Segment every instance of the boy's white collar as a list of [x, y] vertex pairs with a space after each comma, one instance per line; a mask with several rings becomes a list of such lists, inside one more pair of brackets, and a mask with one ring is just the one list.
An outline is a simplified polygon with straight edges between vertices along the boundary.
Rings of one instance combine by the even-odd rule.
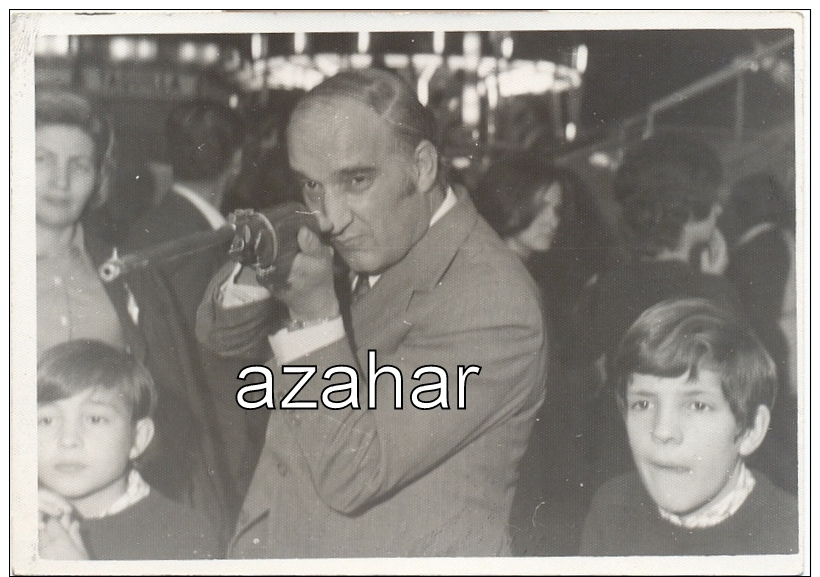
[[735, 486], [727, 495], [703, 508], [688, 515], [679, 515], [666, 511], [659, 507], [659, 512], [662, 517], [675, 525], [689, 529], [704, 528], [717, 525], [734, 514], [745, 501], [755, 486], [755, 481], [754, 477], [745, 464], [741, 463]]
[[140, 501], [149, 495], [150, 491], [150, 485], [144, 480], [136, 469], [132, 469], [128, 475], [125, 492], [119, 497], [104, 511], [92, 518], [102, 518], [116, 514], [124, 510]]

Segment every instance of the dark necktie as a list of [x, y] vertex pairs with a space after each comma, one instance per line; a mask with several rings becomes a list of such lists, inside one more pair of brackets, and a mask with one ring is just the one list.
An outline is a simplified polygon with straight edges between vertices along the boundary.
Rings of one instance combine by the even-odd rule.
[[352, 302], [355, 303], [360, 300], [362, 296], [368, 292], [371, 288], [369, 278], [370, 275], [365, 273], [360, 273], [356, 278], [356, 283], [353, 289]]

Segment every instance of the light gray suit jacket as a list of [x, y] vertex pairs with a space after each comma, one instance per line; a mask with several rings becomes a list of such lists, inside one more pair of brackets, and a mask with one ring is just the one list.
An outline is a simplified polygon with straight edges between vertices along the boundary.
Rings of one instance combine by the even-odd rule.
[[[346, 378], [320, 379], [326, 368], [338, 365], [358, 366], [361, 409], [282, 410], [279, 406], [271, 414], [265, 443], [228, 555], [237, 558], [476, 556], [509, 554], [507, 524], [520, 461], [538, 408], [543, 401], [547, 346], [537, 289], [523, 266], [478, 214], [467, 196], [461, 193], [455, 206], [433, 225], [402, 261], [386, 271], [375, 285], [351, 309], [352, 335], [288, 364], [317, 366], [317, 374], [300, 393], [298, 400], [318, 400], [328, 384], [344, 382]], [[417, 410], [410, 402], [411, 390], [421, 382], [410, 379], [416, 368], [436, 364], [449, 372], [450, 409]], [[393, 378], [381, 377], [377, 390], [377, 409], [367, 410], [367, 350], [377, 350], [377, 366], [389, 364], [400, 368], [404, 378], [402, 410], [394, 409]], [[465, 410], [456, 409], [457, 366], [480, 365], [481, 372], [467, 377]], [[298, 379], [271, 366], [279, 399]], [[428, 376], [422, 382], [436, 382]]]

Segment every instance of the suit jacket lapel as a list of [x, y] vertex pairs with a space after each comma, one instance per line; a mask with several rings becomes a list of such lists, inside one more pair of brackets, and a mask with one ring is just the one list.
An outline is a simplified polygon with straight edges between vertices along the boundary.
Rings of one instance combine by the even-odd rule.
[[412, 326], [405, 317], [413, 296], [417, 292], [425, 292], [433, 289], [444, 274], [465, 239], [475, 225], [477, 214], [466, 193], [457, 194], [458, 201], [439, 221], [434, 224], [411, 250], [404, 259], [383, 273], [378, 282], [352, 306], [351, 313], [354, 337], [360, 357], [366, 356], [367, 348], [391, 350], [402, 341]]

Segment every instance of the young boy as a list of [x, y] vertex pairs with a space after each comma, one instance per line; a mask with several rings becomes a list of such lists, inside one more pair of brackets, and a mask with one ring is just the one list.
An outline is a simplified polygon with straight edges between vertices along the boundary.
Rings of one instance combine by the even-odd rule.
[[766, 477], [747, 468], [743, 461], [759, 447], [767, 431], [776, 388], [776, 366], [753, 333], [730, 313], [703, 299], [667, 300], [646, 310], [625, 334], [610, 367], [610, 375], [623, 415], [637, 470], [604, 483], [595, 496], [583, 529], [581, 555], [716, 555], [789, 554], [798, 552], [798, 511], [796, 498], [775, 487]]
[[38, 413], [39, 551], [41, 557], [60, 559], [183, 559], [212, 558], [217, 552], [216, 536], [206, 520], [191, 510], [166, 498], [148, 486], [133, 465], [150, 443], [155, 431], [151, 415], [156, 402], [154, 383], [146, 368], [125, 352], [98, 341], [76, 340], [56, 345], [43, 353], [38, 365]]

